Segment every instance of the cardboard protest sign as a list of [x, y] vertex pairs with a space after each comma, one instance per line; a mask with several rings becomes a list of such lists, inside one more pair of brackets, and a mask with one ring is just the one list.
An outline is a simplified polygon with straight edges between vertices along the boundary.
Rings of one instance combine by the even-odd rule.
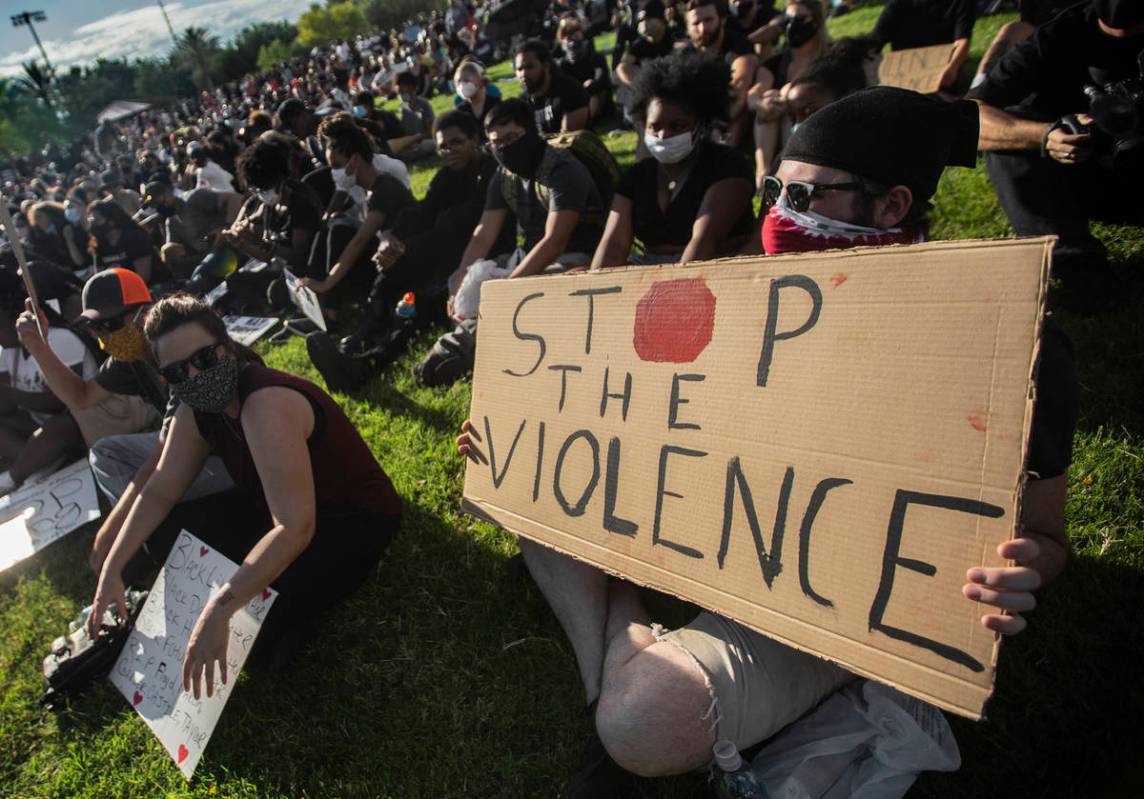
[[235, 341], [246, 346], [251, 346], [279, 323], [278, 319], [271, 317], [261, 317], [226, 315], [223, 319], [230, 337]]
[[467, 465], [463, 505], [468, 512], [639, 583], [675, 594], [785, 642], [966, 716], [979, 717], [992, 685], [998, 640], [978, 623], [982, 608], [960, 594], [967, 567], [1001, 565], [995, 549], [1016, 530], [1032, 409], [1032, 389], [1052, 239], [952, 242], [781, 257], [748, 258], [663, 268], [635, 268], [487, 283], [483, 288], [470, 415], [481, 456]]
[[892, 86], [911, 90], [926, 94], [935, 93], [941, 89], [941, 79], [953, 55], [954, 45], [951, 43], [926, 47], [892, 51], [880, 55], [871, 63], [873, 74], [868, 74], [868, 82], [872, 85]]
[[224, 685], [216, 672], [213, 696], [208, 697], [204, 688], [198, 701], [191, 692], [182, 690], [182, 665], [189, 637], [205, 604], [238, 569], [238, 565], [207, 546], [193, 534], [183, 531], [178, 537], [137, 618], [126, 643], [109, 678], [148, 725], [188, 781], [193, 774], [277, 593], [269, 588], [232, 616], [227, 654], [228, 683]]
[[32, 478], [19, 489], [0, 499], [0, 572], [36, 553], [87, 523], [101, 517], [94, 478], [86, 460], [81, 460], [51, 474]]
[[317, 295], [313, 290], [301, 285], [298, 278], [288, 270], [284, 272], [290, 295], [296, 307], [322, 331], [326, 331], [326, 324]]

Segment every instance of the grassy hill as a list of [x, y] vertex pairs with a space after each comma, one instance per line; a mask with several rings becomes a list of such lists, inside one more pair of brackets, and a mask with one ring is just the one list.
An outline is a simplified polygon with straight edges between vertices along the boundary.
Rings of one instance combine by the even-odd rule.
[[[512, 537], [460, 514], [462, 464], [451, 443], [470, 401], [467, 383], [444, 390], [420, 390], [411, 381], [408, 368], [432, 343], [427, 334], [408, 357], [353, 396], [337, 396], [407, 502], [403, 529], [376, 578], [332, 616], [293, 674], [279, 680], [242, 677], [194, 780], [187, 786], [142, 722], [109, 685], [99, 686], [62, 713], [45, 713], [35, 703], [41, 689], [40, 660], [72, 615], [90, 600], [96, 583], [84, 565], [93, 533], [80, 531], [0, 579], [0, 797], [554, 797], [576, 761], [589, 727], [571, 650], [536, 589], [510, 579], [504, 564], [516, 550]], [[1082, 413], [1070, 478], [1067, 522], [1076, 557], [1063, 577], [1042, 594], [1028, 632], [1003, 645], [996, 694], [982, 723], [952, 719], [965, 764], [957, 774], [923, 776], [912, 797], [1083, 797], [1144, 795], [1142, 768], [1144, 553], [1144, 341], [1140, 310], [1144, 294], [1144, 230], [1101, 226], [1129, 299], [1126, 309], [1105, 318], [1061, 318], [1075, 342], [1082, 387]], [[1012, 236], [980, 163], [976, 170], [949, 170], [936, 199], [934, 238], [952, 239]], [[270, 364], [320, 382], [300, 340], [265, 352]], [[702, 796], [702, 778], [684, 777], [651, 785], [647, 797]], [[831, 23], [835, 37], [870, 30], [878, 11], [867, 7]], [[998, 27], [1010, 16], [979, 20], [971, 53], [978, 59]], [[689, 608], [656, 598], [656, 614], [672, 624], [687, 620]], [[636, 137], [630, 132], [606, 139], [622, 162], [631, 161]], [[506, 64], [490, 71], [507, 94], [517, 92]], [[423, 193], [435, 163], [416, 169], [413, 186]], [[448, 108], [452, 98], [436, 98], [437, 110]]]

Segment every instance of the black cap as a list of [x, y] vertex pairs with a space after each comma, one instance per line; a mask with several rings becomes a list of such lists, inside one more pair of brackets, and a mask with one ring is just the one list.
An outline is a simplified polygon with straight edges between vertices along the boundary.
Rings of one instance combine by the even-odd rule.
[[972, 101], [949, 102], [900, 88], [879, 86], [855, 92], [819, 110], [799, 125], [784, 148], [781, 158], [839, 169], [889, 186], [902, 185], [910, 187], [915, 203], [928, 201], [935, 192], [945, 166], [973, 167], [976, 163], [979, 128], [979, 107]]
[[121, 316], [125, 311], [152, 303], [152, 297], [144, 281], [135, 272], [121, 268], [113, 268], [98, 273], [89, 279], [84, 286], [82, 294], [83, 311], [77, 321], [84, 322], [96, 321]]
[[645, 0], [640, 4], [636, 17], [637, 22], [652, 18], [665, 20], [666, 15], [664, 3], [660, 0]]
[[278, 107], [276, 112], [280, 121], [284, 122], [302, 113], [306, 113], [308, 110], [305, 104], [299, 98], [291, 98], [282, 102]]

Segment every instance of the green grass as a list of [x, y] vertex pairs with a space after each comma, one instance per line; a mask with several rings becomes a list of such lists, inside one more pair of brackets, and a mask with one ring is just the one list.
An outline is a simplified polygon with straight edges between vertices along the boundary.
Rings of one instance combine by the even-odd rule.
[[[468, 385], [430, 391], [413, 386], [408, 369], [432, 342], [426, 334], [404, 361], [372, 381], [363, 395], [338, 397], [395, 482], [408, 507], [401, 534], [375, 579], [332, 615], [295, 672], [279, 680], [243, 676], [191, 785], [186, 784], [141, 721], [109, 685], [100, 685], [61, 713], [42, 712], [35, 703], [41, 689], [40, 662], [50, 642], [92, 594], [95, 582], [83, 566], [92, 531], [79, 532], [0, 578], [0, 797], [553, 797], [576, 761], [587, 729], [572, 652], [537, 591], [509, 580], [504, 563], [516, 550], [511, 537], [459, 513], [462, 466], [451, 441], [469, 403]], [[1076, 557], [1063, 577], [1043, 593], [1028, 632], [1005, 643], [989, 719], [978, 723], [952, 719], [965, 764], [956, 775], [923, 775], [911, 795], [925, 797], [1083, 797], [1144, 795], [1142, 766], [1144, 553], [1144, 333], [1138, 309], [1144, 301], [1144, 233], [1139, 229], [1101, 228], [1128, 296], [1128, 309], [1104, 318], [1062, 318], [1075, 342], [1082, 389], [1082, 413], [1070, 478], [1067, 519]], [[942, 239], [1011, 236], [980, 164], [976, 170], [949, 170], [936, 200], [934, 236]], [[266, 354], [271, 365], [320, 381], [297, 340]], [[702, 794], [702, 780], [685, 776], [646, 788], [647, 797], [686, 797]], [[878, 11], [867, 7], [832, 24], [836, 35], [869, 30]], [[1004, 17], [979, 20], [973, 47], [977, 59]], [[634, 135], [607, 140], [624, 161], [630, 160]], [[423, 192], [435, 163], [417, 168], [413, 186]], [[507, 64], [490, 71], [496, 79], [508, 77]], [[687, 609], [661, 602], [677, 618]], [[449, 107], [452, 98], [435, 98], [439, 111]]]

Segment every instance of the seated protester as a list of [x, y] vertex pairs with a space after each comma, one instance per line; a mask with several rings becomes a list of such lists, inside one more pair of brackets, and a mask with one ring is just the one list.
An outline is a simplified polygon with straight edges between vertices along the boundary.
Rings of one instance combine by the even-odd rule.
[[466, 112], [475, 117], [482, 142], [485, 142], [484, 123], [489, 111], [501, 101], [499, 89], [487, 79], [484, 65], [474, 59], [463, 59], [454, 72], [454, 81], [460, 102], [455, 106], [456, 110]]
[[[617, 81], [616, 101], [624, 110], [625, 119], [632, 122], [630, 114], [632, 90], [643, 64], [654, 59], [670, 55], [674, 48], [674, 43], [668, 31], [663, 0], [642, 0], [634, 11], [632, 41], [626, 52], [619, 56], [613, 55], [615, 76]], [[617, 34], [617, 49], [619, 45], [619, 34]]]
[[432, 137], [432, 128], [434, 113], [428, 100], [417, 93], [417, 78], [410, 72], [404, 72], [397, 75], [395, 82], [398, 94], [401, 102], [400, 113], [403, 146], [394, 153], [402, 160], [408, 162], [425, 158], [435, 153], [435, 147]]
[[752, 42], [756, 41], [755, 33], [782, 15], [775, 8], [775, 0], [740, 0], [729, 3], [729, 10], [740, 28]]
[[162, 222], [162, 244], [159, 251], [160, 261], [166, 270], [180, 277], [189, 277], [191, 282], [189, 290], [199, 293], [209, 290], [237, 267], [238, 252], [223, 239], [221, 233], [235, 221], [243, 205], [243, 197], [235, 193], [222, 193], [205, 188], [192, 190], [180, 199], [170, 184], [154, 180], [145, 186], [144, 205], [155, 210]]
[[[406, 292], [414, 292], [418, 320], [432, 320], [439, 312], [434, 304], [443, 305], [445, 283], [455, 264], [459, 263], [482, 213], [498, 163], [480, 147], [478, 123], [471, 114], [454, 109], [436, 118], [434, 132], [439, 152], [446, 166], [434, 175], [424, 199], [402, 210], [394, 223], [381, 237], [381, 243], [372, 260], [379, 270], [369, 295], [366, 315], [357, 332], [338, 345], [330, 336], [316, 332], [307, 337], [307, 347], [314, 363], [332, 390], [353, 389], [400, 354], [413, 331], [412, 326], [394, 323], [394, 308]], [[491, 250], [495, 254], [510, 251], [515, 244], [515, 229], [506, 223]]]
[[1063, 10], [1076, 4], [1074, 0], [1018, 0], [1019, 19], [1005, 23], [998, 30], [989, 47], [980, 61], [975, 75], [969, 88], [974, 89], [982, 83], [993, 66], [1012, 48], [1029, 38], [1037, 27], [1049, 21]]
[[290, 152], [289, 164], [291, 177], [298, 178], [325, 165], [321, 148], [315, 137], [319, 122], [317, 115], [299, 98], [290, 98], [279, 105], [277, 111], [278, 123], [274, 129], [296, 141], [298, 147]]
[[325, 157], [330, 164], [335, 185], [341, 191], [349, 193], [355, 187], [367, 192], [364, 205], [366, 210], [363, 222], [323, 278], [304, 277], [301, 282], [320, 295], [332, 291], [356, 269], [353, 285], [362, 290], [371, 280], [371, 271], [362, 267], [376, 249], [378, 235], [392, 226], [401, 212], [416, 203], [407, 185], [389, 173], [379, 171], [373, 166], [374, 155], [372, 139], [350, 114], [342, 112], [326, 118], [319, 129], [319, 137], [325, 148]]
[[31, 204], [27, 212], [29, 223], [29, 244], [37, 259], [45, 260], [73, 271], [85, 271], [91, 262], [87, 252], [87, 232], [83, 230], [78, 217], [73, 222], [68, 219], [65, 206], [60, 202], [42, 201]]
[[267, 262], [280, 257], [296, 275], [305, 273], [313, 239], [319, 227], [322, 208], [320, 201], [314, 190], [289, 175], [289, 151], [292, 147], [287, 139], [268, 134], [241, 154], [237, 165], [240, 180], [256, 194], [257, 203], [248, 202], [236, 221], [222, 233], [223, 238], [245, 256]]
[[961, 69], [968, 55], [976, 14], [975, 0], [887, 0], [870, 36], [879, 48], [889, 44], [892, 50], [902, 50], [951, 43], [955, 45], [953, 54], [941, 80], [942, 90], [957, 92]]
[[516, 76], [521, 85], [524, 95], [534, 111], [536, 126], [543, 135], [585, 129], [589, 119], [589, 95], [580, 82], [562, 72], [557, 66], [547, 45], [535, 38], [521, 44], [513, 54], [513, 63]]
[[782, 98], [788, 115], [792, 122], [792, 132], [811, 115], [822, 108], [856, 91], [866, 88], [867, 78], [864, 66], [868, 53], [864, 40], [844, 39], [834, 43], [823, 56], [817, 58], [786, 86]]
[[[604, 215], [600, 193], [587, 167], [570, 151], [548, 145], [535, 126], [535, 115], [531, 106], [521, 98], [511, 98], [498, 105], [487, 116], [486, 131], [498, 169], [489, 183], [484, 210], [456, 270], [449, 279], [449, 313], [460, 323], [456, 330], [442, 339], [429, 357], [414, 368], [415, 379], [428, 386], [452, 383], [472, 368], [477, 319], [461, 319], [453, 313], [453, 299], [470, 268], [476, 261], [495, 258], [499, 267], [510, 269], [509, 278], [517, 278], [588, 265], [602, 235]], [[515, 217], [518, 235], [524, 239], [523, 247], [508, 255], [497, 255], [495, 249], [512, 217]], [[453, 345], [455, 338], [460, 344], [459, 352]]]
[[[855, 677], [835, 664], [795, 650], [724, 617], [705, 611], [684, 627], [665, 633], [650, 626], [635, 585], [614, 579], [592, 566], [523, 538], [519, 541], [525, 562], [570, 639], [598, 736], [590, 743], [582, 769], [571, 778], [563, 797], [612, 796], [636, 774], [648, 777], [687, 773], [709, 764], [714, 742], [728, 739], [740, 752], [770, 738]], [[873, 88], [850, 95], [811, 116], [792, 137], [777, 176], [784, 183], [773, 209], [792, 205], [839, 230], [868, 229], [881, 233], [898, 228], [931, 198], [946, 163], [974, 165], [977, 125], [971, 108], [891, 88]], [[1066, 478], [1077, 411], [1077, 386], [1066, 339], [1058, 331], [1048, 336], [1040, 370], [1027, 481], [1021, 509], [1022, 534], [998, 546], [998, 556], [1021, 564], [997, 569], [968, 568], [962, 595], [984, 606], [981, 625], [1004, 636], [1019, 633], [1027, 624], [1021, 613], [1034, 608], [1033, 588], [1051, 581], [1065, 566], [1069, 546], [1064, 523]], [[818, 232], [802, 228], [775, 239], [776, 253], [819, 248]], [[480, 446], [467, 421], [457, 442], [461, 452], [477, 459]], [[822, 187], [869, 180], [869, 190], [822, 191]], [[866, 243], [861, 237], [833, 242], [843, 247]]]
[[[6, 272], [0, 298], [0, 372], [5, 377], [0, 385], [0, 470], [0, 497], [18, 489], [32, 474], [57, 464], [61, 460], [83, 450], [84, 442], [79, 427], [67, 408], [47, 387], [36, 360], [20, 343], [15, 324], [23, 309], [26, 298], [19, 279]], [[75, 333], [62, 327], [50, 331], [48, 345], [65, 365], [85, 379], [95, 374], [96, 364], [94, 356]]]
[[[305, 380], [263, 366], [229, 338], [224, 323], [203, 301], [184, 294], [162, 300], [149, 310], [144, 331], [153, 356], [179, 404], [157, 464], [103, 562], [93, 608], [92, 636], [98, 634], [98, 619], [114, 603], [122, 615], [125, 585], [160, 567], [183, 528], [242, 566], [204, 606], [193, 629], [183, 663], [183, 685], [198, 697], [212, 694], [216, 660], [226, 680], [226, 653], [231, 616], [269, 586], [280, 592], [260, 631], [258, 648], [268, 654], [268, 666], [287, 667], [301, 642], [314, 630], [318, 615], [367, 581], [398, 528], [402, 504], [387, 476], [342, 410], [325, 392]], [[218, 455], [235, 479], [236, 489], [209, 498], [178, 504], [212, 453]]]
[[985, 82], [970, 94], [981, 105], [981, 148], [997, 197], [1017, 236], [1056, 235], [1059, 239], [1053, 257], [1053, 274], [1060, 282], [1060, 295], [1052, 299], [1082, 313], [1109, 309], [1123, 299], [1103, 246], [1090, 232], [1090, 220], [1138, 225], [1144, 220], [1144, 196], [1137, 185], [1144, 168], [1138, 144], [1133, 150], [1131, 134], [1118, 147], [1115, 138], [1090, 125], [1095, 122], [1085, 87], [1141, 78], [1139, 58], [1144, 49], [1144, 4], [1122, 0], [1095, 0], [1090, 4], [1071, 7], [1037, 29], [1030, 38], [1010, 50], [993, 68]]
[[757, 69], [755, 83], [749, 92], [747, 104], [749, 109], [755, 112], [754, 140], [755, 144], [755, 169], [757, 183], [772, 169], [777, 155], [793, 121], [787, 111], [783, 93], [790, 82], [800, 76], [813, 61], [826, 53], [829, 43], [824, 12], [820, 0], [792, 0], [786, 4], [784, 32], [787, 46]]
[[164, 269], [148, 234], [111, 198], [105, 198], [91, 205], [87, 221], [87, 227], [95, 243], [94, 257], [97, 271], [115, 267], [127, 268], [136, 273], [149, 285], [159, 282], [169, 277], [169, 272]]
[[602, 54], [596, 51], [594, 41], [588, 37], [579, 18], [571, 13], [561, 18], [557, 31], [557, 40], [563, 55], [556, 63], [560, 71], [581, 83], [589, 98], [589, 123], [610, 112], [612, 103], [612, 84], [606, 60]]
[[213, 159], [210, 152], [206, 146], [200, 142], [194, 141], [187, 145], [187, 155], [190, 162], [187, 172], [195, 177], [195, 188], [202, 188], [231, 193], [235, 191], [233, 180], [234, 176]]
[[737, 147], [750, 133], [749, 128], [750, 114], [747, 108], [747, 96], [758, 67], [758, 61], [751, 44], [739, 30], [727, 25], [726, 14], [726, 3], [722, 0], [688, 0], [686, 7], [686, 18], [690, 48], [704, 55], [726, 61], [731, 67], [731, 104], [728, 115], [729, 119], [725, 140], [731, 147]]
[[102, 172], [100, 176], [100, 189], [107, 196], [111, 197], [128, 215], [133, 215], [138, 212], [142, 204], [141, 197], [137, 191], [124, 187], [124, 181], [116, 171], [111, 168]]
[[[369, 91], [361, 90], [354, 95], [354, 104], [352, 110], [354, 117], [366, 123], [369, 128], [371, 134], [379, 143], [386, 142], [391, 139], [399, 138], [403, 135], [400, 121], [396, 114], [390, 111], [376, 108], [374, 94]], [[386, 144], [385, 155], [391, 155]]]
[[[652, 157], [635, 162], [623, 176], [615, 195], [605, 231], [591, 263], [593, 269], [630, 263], [680, 263], [734, 253], [754, 231], [752, 170], [743, 156], [727, 146], [710, 141], [708, 134], [714, 121], [726, 118], [729, 104], [729, 68], [725, 63], [693, 54], [679, 53], [647, 63], [636, 84], [633, 107], [637, 117], [645, 120], [643, 139]], [[643, 255], [630, 254], [635, 239], [643, 245]]]
[[[177, 403], [169, 400], [166, 385], [149, 357], [142, 330], [143, 319], [153, 300], [146, 286], [135, 273], [124, 269], [109, 269], [88, 279], [83, 292], [83, 311], [76, 323], [84, 325], [109, 355], [92, 378], [84, 379], [59, 359], [40, 335], [30, 301], [16, 324], [21, 342], [36, 361], [48, 387], [81, 423], [88, 411], [104, 404], [143, 407], [149, 418], [164, 417], [159, 431], [108, 434], [91, 444], [89, 459], [97, 485], [113, 504], [95, 537], [89, 564], [97, 576], [111, 545], [139, 493], [157, 463], [169, 422]], [[184, 497], [188, 499], [213, 494], [234, 486], [218, 458], [209, 461]], [[43, 310], [39, 312], [41, 328], [51, 337], [53, 331]]]

